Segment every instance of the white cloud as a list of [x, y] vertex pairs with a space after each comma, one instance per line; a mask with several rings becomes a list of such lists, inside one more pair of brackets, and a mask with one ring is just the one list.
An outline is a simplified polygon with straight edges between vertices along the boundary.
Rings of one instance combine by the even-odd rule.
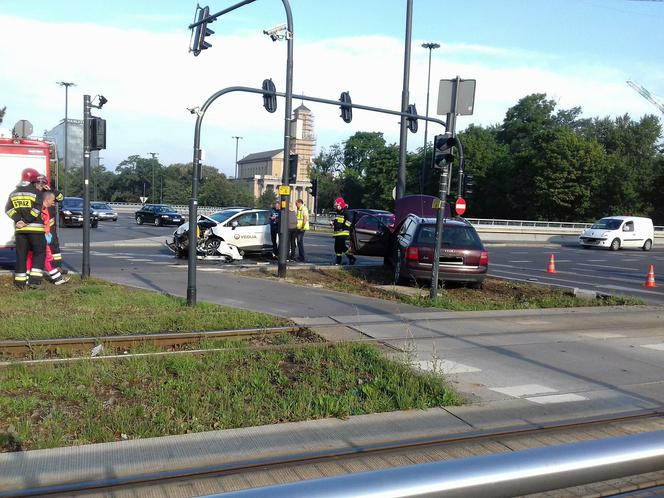
[[[188, 53], [189, 32], [157, 33], [85, 24], [40, 22], [14, 17], [0, 16], [4, 40], [21, 40], [20, 51], [15, 44], [3, 43], [0, 47], [3, 75], [0, 79], [0, 105], [8, 106], [7, 125], [23, 117], [32, 120], [36, 130], [53, 127], [63, 116], [63, 90], [54, 83], [63, 79], [78, 83], [70, 92], [70, 117], [81, 117], [83, 93], [103, 93], [110, 101], [99, 114], [108, 119], [109, 149], [103, 154], [110, 167], [129, 155], [159, 150], [164, 163], [191, 160], [194, 118], [185, 108], [202, 104], [205, 98], [221, 88], [238, 85], [259, 87], [263, 79], [272, 77], [279, 91], [284, 91], [286, 45], [252, 31], [226, 36], [218, 30], [211, 38], [212, 48], [195, 57]], [[433, 58], [430, 113], [435, 113], [438, 79], [459, 76], [477, 79], [476, 115], [458, 119], [461, 128], [472, 122], [485, 125], [502, 121], [506, 109], [528, 93], [542, 92], [559, 101], [561, 108], [581, 106], [587, 116], [656, 113], [656, 109], [625, 84], [629, 76], [617, 68], [580, 66], [553, 56], [468, 44], [442, 46]], [[355, 103], [396, 109], [400, 106], [403, 75], [403, 40], [382, 36], [363, 36], [306, 42], [295, 39], [294, 72], [294, 92], [336, 100], [342, 91], [349, 90]], [[236, 94], [222, 97], [210, 109], [204, 121], [202, 146], [208, 151], [208, 161], [229, 173], [233, 168], [235, 145], [231, 135], [245, 136], [240, 145], [241, 155], [282, 145], [284, 101], [280, 98], [276, 114], [265, 113], [260, 95]], [[314, 112], [319, 146], [328, 146], [360, 130], [383, 131], [389, 141], [398, 141], [398, 118], [355, 110], [351, 125], [341, 122], [338, 107], [305, 103]], [[413, 49], [411, 64], [410, 99], [422, 115], [425, 111], [428, 52]], [[424, 126], [416, 136], [409, 134], [410, 149], [421, 146]]]

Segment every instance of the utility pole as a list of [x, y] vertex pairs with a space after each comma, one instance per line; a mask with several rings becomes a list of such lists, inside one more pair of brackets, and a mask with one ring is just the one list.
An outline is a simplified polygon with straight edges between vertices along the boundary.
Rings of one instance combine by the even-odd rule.
[[[411, 47], [412, 22], [413, 4], [413, 0], [407, 0], [406, 28], [404, 58], [404, 72], [401, 107], [401, 113], [406, 112], [408, 108], [409, 94], [410, 59]], [[405, 196], [406, 172], [407, 144], [407, 120], [402, 115], [400, 125], [400, 138], [399, 161], [396, 190], [396, 200]]]
[[[440, 47], [439, 43], [423, 43], [422, 47], [429, 50], [428, 67], [426, 106], [426, 117], [428, 118], [429, 114], [430, 86], [431, 60], [432, 50]], [[423, 182], [426, 166], [427, 139], [428, 131], [428, 120], [426, 120], [425, 123], [423, 155], [422, 165], [420, 175], [420, 194], [423, 194]]]
[[63, 187], [63, 191], [65, 198], [67, 195], [67, 176], [68, 154], [68, 87], [77, 85], [72, 82], [59, 81], [57, 84], [65, 87], [65, 111], [64, 134], [64, 172]]
[[155, 166], [158, 162], [159, 161], [155, 158], [159, 155], [155, 152], [148, 152], [149, 155], [151, 155], [152, 161], [152, 182], [151, 186], [152, 192], [152, 197], [153, 201], [151, 201], [156, 203], [156, 194], [155, 173]]
[[232, 138], [236, 140], [235, 162], [235, 171], [234, 178], [237, 179], [239, 174], [238, 157], [238, 148], [239, 140], [244, 138], [240, 136], [233, 136]]

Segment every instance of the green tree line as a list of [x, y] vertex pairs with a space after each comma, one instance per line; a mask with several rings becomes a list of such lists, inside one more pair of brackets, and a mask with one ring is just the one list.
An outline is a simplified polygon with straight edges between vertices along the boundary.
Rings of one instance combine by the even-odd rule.
[[[525, 97], [507, 111], [502, 124], [485, 127], [472, 125], [459, 134], [465, 153], [465, 172], [473, 175], [475, 182], [474, 196], [468, 200], [467, 217], [571, 221], [588, 221], [609, 215], [628, 214], [652, 217], [656, 224], [664, 225], [664, 148], [660, 141], [662, 127], [658, 117], [648, 115], [636, 120], [627, 115], [614, 118], [581, 118], [581, 108], [558, 109], [555, 101], [542, 94], [533, 94]], [[334, 197], [341, 195], [353, 207], [393, 209], [392, 192], [396, 183], [398, 160], [398, 144], [386, 144], [382, 132], [358, 132], [344, 142], [325, 149], [315, 158], [311, 176], [319, 179], [319, 208], [331, 207]], [[407, 194], [438, 194], [438, 171], [432, 168], [432, 148], [430, 144], [425, 155], [422, 147], [407, 157]], [[456, 163], [451, 198], [456, 198]]]

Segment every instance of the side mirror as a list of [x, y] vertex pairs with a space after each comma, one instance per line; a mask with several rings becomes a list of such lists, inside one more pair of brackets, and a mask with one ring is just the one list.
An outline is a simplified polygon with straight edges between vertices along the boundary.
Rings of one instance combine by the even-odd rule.
[[239, 226], [239, 225], [238, 221], [235, 220], [231, 222], [231, 226], [233, 230], [238, 226]]

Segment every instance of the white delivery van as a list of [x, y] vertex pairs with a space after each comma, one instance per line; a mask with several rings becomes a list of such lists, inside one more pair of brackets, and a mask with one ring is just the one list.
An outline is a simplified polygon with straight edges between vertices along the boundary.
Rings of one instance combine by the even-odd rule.
[[648, 218], [625, 216], [613, 216], [600, 219], [589, 228], [584, 230], [579, 238], [580, 243], [584, 248], [595, 247], [604, 247], [616, 251], [622, 248], [640, 248], [645, 251], [649, 251], [652, 247], [654, 239], [654, 229], [652, 220]]

